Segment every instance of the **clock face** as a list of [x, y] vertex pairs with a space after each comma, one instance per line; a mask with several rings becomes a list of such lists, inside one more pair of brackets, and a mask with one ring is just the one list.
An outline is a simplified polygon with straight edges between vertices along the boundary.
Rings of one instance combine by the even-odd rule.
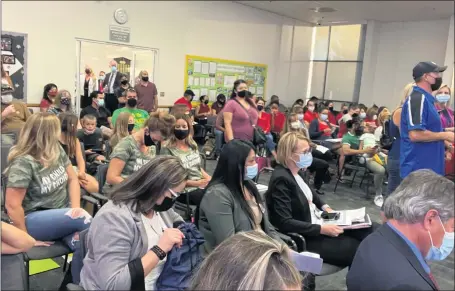
[[120, 24], [125, 24], [128, 20], [128, 16], [126, 10], [122, 8], [118, 8], [120, 9], [115, 10], [114, 14], [114, 18], [117, 23]]

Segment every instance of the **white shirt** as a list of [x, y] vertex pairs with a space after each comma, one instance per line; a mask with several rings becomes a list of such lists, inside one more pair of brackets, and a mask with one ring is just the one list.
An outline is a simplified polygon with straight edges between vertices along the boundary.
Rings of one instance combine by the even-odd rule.
[[[146, 232], [148, 240], [148, 249], [150, 249], [155, 245], [157, 245], [160, 238], [163, 232], [166, 227], [164, 222], [158, 213], [154, 213], [153, 217], [151, 219], [141, 214], [142, 221], [144, 225]], [[145, 278], [145, 290], [156, 290], [156, 284], [155, 286], [157, 280], [160, 275], [166, 261], [166, 257], [165, 259], [159, 261], [158, 263], [152, 270]]]
[[110, 94], [114, 94], [115, 93], [114, 90], [114, 84], [117, 73], [117, 71], [113, 72], [112, 71], [109, 79], [108, 81], [110, 83], [108, 84], [109, 86], [108, 90]]
[[[305, 195], [308, 201], [311, 213], [311, 223], [313, 224], [317, 224], [321, 225], [322, 224], [322, 220], [320, 217], [322, 211], [320, 211], [312, 201], [313, 199], [313, 195], [311, 190], [300, 175], [294, 175], [294, 177], [298, 185], [302, 191]], [[330, 206], [326, 204], [325, 203], [322, 207], [323, 211], [324, 210]]]

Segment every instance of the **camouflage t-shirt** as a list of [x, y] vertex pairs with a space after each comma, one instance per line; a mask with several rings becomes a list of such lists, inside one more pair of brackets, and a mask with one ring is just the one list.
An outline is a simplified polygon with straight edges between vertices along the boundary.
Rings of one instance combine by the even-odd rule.
[[[201, 159], [198, 151], [191, 149], [186, 150], [179, 149], [175, 147], [165, 147], [160, 150], [160, 155], [171, 155], [179, 158], [185, 168], [189, 170], [188, 180], [192, 180], [197, 181], [203, 179], [201, 164]], [[186, 187], [185, 190], [187, 192], [197, 189], [197, 187]]]
[[7, 188], [23, 188], [27, 189], [22, 205], [24, 210], [25, 214], [41, 209], [56, 209], [68, 207], [69, 203], [68, 188], [68, 177], [66, 169], [70, 162], [68, 156], [60, 146], [60, 154], [56, 164], [46, 167], [29, 155], [19, 157], [13, 160], [7, 170], [8, 181], [7, 182]]

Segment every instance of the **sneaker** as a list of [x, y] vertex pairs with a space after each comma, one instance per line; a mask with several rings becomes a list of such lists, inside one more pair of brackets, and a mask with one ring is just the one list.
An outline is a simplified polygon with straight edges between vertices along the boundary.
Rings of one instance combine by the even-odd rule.
[[388, 185], [388, 181], [384, 181], [384, 184], [387, 185]]
[[382, 207], [384, 201], [383, 200], [383, 196], [381, 195], [379, 195], [375, 197], [374, 200], [374, 204], [379, 207]]

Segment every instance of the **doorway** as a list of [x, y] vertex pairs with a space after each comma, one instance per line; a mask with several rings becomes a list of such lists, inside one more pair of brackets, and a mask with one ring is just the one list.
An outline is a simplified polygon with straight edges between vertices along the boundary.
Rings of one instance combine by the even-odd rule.
[[95, 84], [98, 84], [99, 76], [100, 72], [109, 73], [109, 61], [116, 60], [118, 64], [118, 71], [127, 77], [131, 86], [135, 87], [140, 71], [147, 70], [149, 74], [149, 80], [156, 84], [157, 75], [156, 77], [159, 50], [158, 49], [106, 42], [83, 39], [76, 39], [76, 69], [74, 107], [79, 115], [81, 108], [81, 95], [84, 95], [85, 70], [87, 67], [91, 69]]

